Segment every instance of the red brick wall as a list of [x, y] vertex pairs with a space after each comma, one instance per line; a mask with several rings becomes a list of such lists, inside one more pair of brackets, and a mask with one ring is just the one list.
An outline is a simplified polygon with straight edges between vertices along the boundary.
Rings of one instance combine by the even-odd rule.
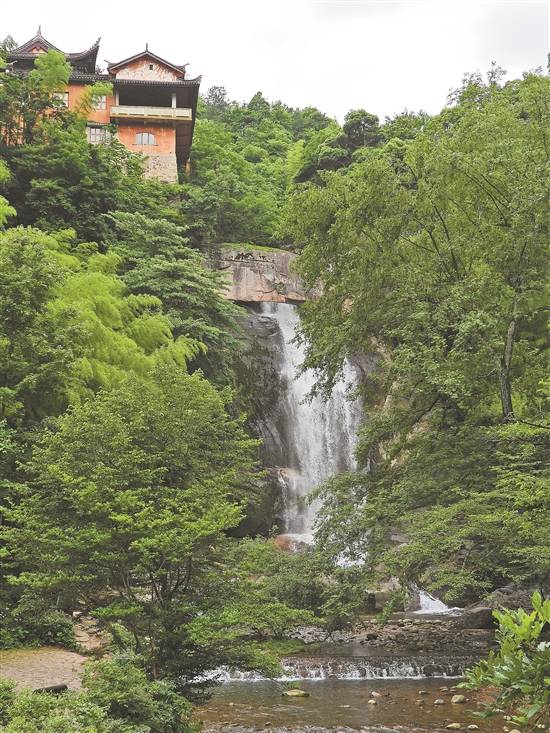
[[[108, 95], [107, 97], [105, 110], [92, 110], [87, 117], [90, 122], [95, 122], [103, 124], [108, 124], [110, 121], [110, 107], [115, 104], [115, 99], [114, 95]], [[69, 109], [74, 110], [77, 105], [80, 98], [88, 87], [85, 85], [69, 84], [67, 88], [69, 95]]]
[[[169, 154], [175, 154], [175, 129], [171, 126], [139, 124], [129, 124], [125, 123], [118, 126], [118, 138], [130, 151], [146, 155]], [[135, 144], [136, 134], [140, 132], [149, 132], [155, 134], [155, 145], [139, 145]]]

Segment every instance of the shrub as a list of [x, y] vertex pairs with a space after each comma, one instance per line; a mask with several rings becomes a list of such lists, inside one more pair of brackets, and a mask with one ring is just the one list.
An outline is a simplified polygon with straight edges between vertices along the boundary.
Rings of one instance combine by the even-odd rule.
[[541, 594], [537, 592], [532, 595], [533, 612], [528, 613], [522, 609], [515, 611], [494, 611], [494, 615], [498, 622], [497, 638], [499, 645], [498, 652], [490, 652], [488, 659], [482, 661], [467, 672], [464, 687], [475, 688], [488, 686], [497, 688], [498, 694], [493, 704], [489, 706], [483, 716], [493, 715], [497, 710], [505, 710], [515, 724], [525, 726], [529, 729], [550, 719], [550, 639], [550, 600], [543, 600]]

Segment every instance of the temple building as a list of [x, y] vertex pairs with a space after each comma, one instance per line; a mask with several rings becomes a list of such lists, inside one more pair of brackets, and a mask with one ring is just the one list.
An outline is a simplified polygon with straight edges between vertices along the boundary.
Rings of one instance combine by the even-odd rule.
[[[201, 77], [186, 79], [186, 65], [176, 65], [161, 58], [148, 49], [116, 63], [108, 63], [106, 74], [96, 67], [99, 40], [87, 50], [77, 53], [63, 53], [72, 70], [67, 88], [59, 93], [69, 109], [74, 109], [86, 86], [99, 81], [112, 83], [113, 94], [101, 97], [89, 115], [87, 130], [89, 143], [98, 143], [105, 139], [111, 125], [116, 124], [116, 136], [130, 151], [146, 155], [146, 174], [164, 181], [176, 181], [178, 166], [186, 166], [190, 153]], [[33, 67], [37, 55], [52, 50], [61, 51], [43, 37], [40, 29], [32, 39], [12, 51], [6, 58], [12, 73], [28, 73]]]

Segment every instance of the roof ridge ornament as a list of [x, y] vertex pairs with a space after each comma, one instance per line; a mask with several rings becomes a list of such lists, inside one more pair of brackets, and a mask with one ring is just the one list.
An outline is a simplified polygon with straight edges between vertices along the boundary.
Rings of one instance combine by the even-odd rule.
[[38, 27], [38, 29], [36, 35], [38, 37], [44, 37], [42, 36], [41, 23]]

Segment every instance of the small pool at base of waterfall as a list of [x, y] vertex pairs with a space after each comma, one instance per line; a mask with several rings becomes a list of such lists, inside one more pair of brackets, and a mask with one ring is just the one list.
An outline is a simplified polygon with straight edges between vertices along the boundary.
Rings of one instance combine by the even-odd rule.
[[[299, 688], [309, 693], [309, 698], [287, 698], [282, 695], [286, 685], [274, 681], [228, 682], [217, 688], [211, 700], [197, 711], [206, 728], [212, 727], [241, 726], [245, 728], [284, 727], [296, 729], [307, 726], [319, 726], [326, 728], [344, 726], [358, 729], [365, 726], [407, 726], [440, 731], [449, 723], [458, 721], [465, 730], [467, 725], [475, 723], [481, 732], [494, 733], [502, 731], [503, 719], [480, 720], [471, 714], [482, 709], [483, 698], [479, 693], [458, 690], [469, 699], [465, 704], [453, 704], [450, 697], [457, 692], [450, 689], [457, 681], [443, 678], [417, 680], [349, 680], [329, 679], [300, 681]], [[444, 705], [434, 705], [435, 699], [444, 699]], [[371, 697], [372, 692], [379, 693], [380, 697]], [[377, 704], [371, 704], [368, 700], [375, 700]]]

